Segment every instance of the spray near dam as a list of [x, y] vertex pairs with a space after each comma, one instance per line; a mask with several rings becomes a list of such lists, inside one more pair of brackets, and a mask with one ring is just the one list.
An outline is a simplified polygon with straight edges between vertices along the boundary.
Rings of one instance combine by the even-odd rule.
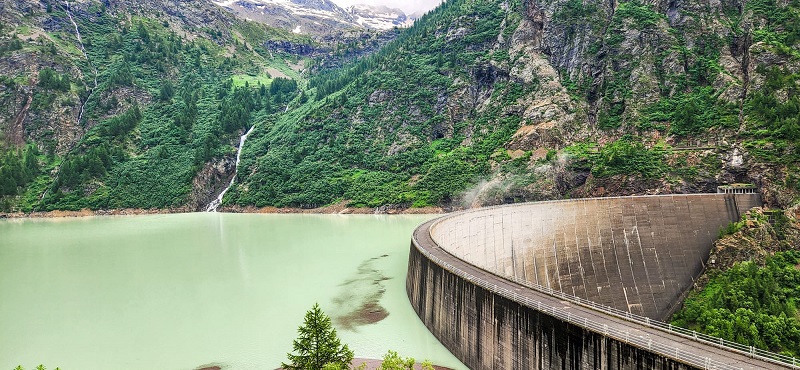
[[770, 369], [800, 365], [794, 359], [721, 340], [663, 323], [677, 308], [703, 269], [719, 230], [762, 202], [759, 193], [735, 193], [598, 198], [516, 204], [464, 211], [427, 222], [416, 229], [412, 239], [406, 286], [410, 302], [424, 324], [455, 356], [472, 369]]

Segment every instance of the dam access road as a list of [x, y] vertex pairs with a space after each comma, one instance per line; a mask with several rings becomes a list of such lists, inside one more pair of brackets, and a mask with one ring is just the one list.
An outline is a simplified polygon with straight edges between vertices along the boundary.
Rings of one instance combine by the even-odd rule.
[[584, 199], [501, 206], [460, 212], [425, 223], [415, 230], [412, 241], [406, 286], [411, 304], [425, 325], [461, 361], [472, 369], [753, 369], [798, 368], [794, 359], [734, 344], [661, 323], [676, 309], [695, 278], [699, 276], [720, 228], [761, 203], [759, 194], [705, 194]]

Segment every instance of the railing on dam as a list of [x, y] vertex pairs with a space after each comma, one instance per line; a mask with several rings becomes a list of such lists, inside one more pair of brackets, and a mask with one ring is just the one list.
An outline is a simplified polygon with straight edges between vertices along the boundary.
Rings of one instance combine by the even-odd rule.
[[[422, 254], [432, 262], [475, 285], [509, 299], [564, 321], [625, 343], [630, 344], [698, 368], [713, 369], [740, 369], [740, 367], [718, 361], [712, 358], [665, 343], [656, 338], [629, 330], [625, 330], [604, 324], [589, 318], [520, 294], [507, 288], [476, 277], [432, 254], [420, 245], [416, 231], [412, 240]], [[597, 303], [544, 286], [510, 276], [504, 276], [482, 268], [482, 271], [531, 289], [596, 311], [651, 328], [677, 335], [695, 342], [720, 348], [753, 358], [795, 368], [800, 368], [800, 360], [795, 358], [763, 350], [707, 335], [618, 309]], [[442, 251], [453, 257], [470, 265], [481, 268], [447, 251], [432, 238], [431, 239]], [[443, 219], [435, 221], [423, 230], [417, 231], [427, 233], [429, 237], [432, 231]]]

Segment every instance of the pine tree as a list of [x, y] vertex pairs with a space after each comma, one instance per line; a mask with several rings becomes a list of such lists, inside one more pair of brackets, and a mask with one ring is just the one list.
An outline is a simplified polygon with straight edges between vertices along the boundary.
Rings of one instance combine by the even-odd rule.
[[346, 344], [342, 345], [331, 323], [331, 319], [316, 304], [305, 315], [304, 324], [298, 328], [299, 337], [293, 341], [293, 351], [297, 354], [287, 353], [289, 363], [282, 363], [283, 369], [310, 370], [320, 370], [326, 367], [348, 368], [353, 358], [353, 353]]
[[38, 154], [38, 149], [33, 145], [29, 145], [26, 149], [24, 153], [24, 170], [27, 176], [26, 182], [31, 180], [37, 176], [39, 172], [39, 165], [36, 157]]

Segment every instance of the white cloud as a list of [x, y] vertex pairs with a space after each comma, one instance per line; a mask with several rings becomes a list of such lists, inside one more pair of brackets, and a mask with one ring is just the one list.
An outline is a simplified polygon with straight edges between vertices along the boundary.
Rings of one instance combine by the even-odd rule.
[[416, 12], [426, 12], [432, 9], [441, 3], [441, 0], [362, 0], [330, 0], [340, 6], [344, 7], [357, 4], [380, 5], [384, 5], [393, 8], [398, 8], [409, 14]]

